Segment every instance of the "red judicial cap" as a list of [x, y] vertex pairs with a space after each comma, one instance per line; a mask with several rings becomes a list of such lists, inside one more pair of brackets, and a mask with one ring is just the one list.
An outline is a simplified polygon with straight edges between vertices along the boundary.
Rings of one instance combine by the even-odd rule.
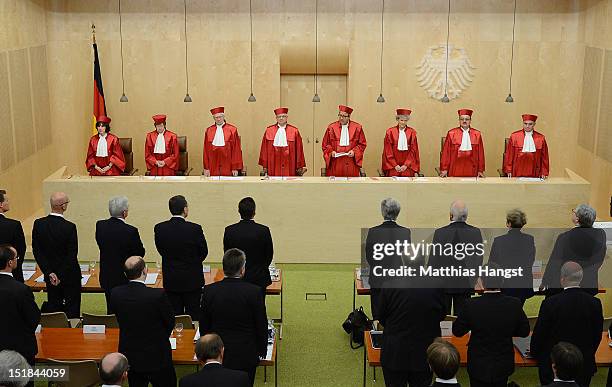
[[165, 123], [166, 121], [166, 115], [160, 114], [152, 116], [154, 123], [157, 124]]
[[350, 115], [353, 111], [353, 108], [343, 105], [339, 105], [339, 111], [341, 111], [346, 113]]
[[409, 109], [405, 109], [399, 108], [397, 109], [396, 110], [396, 114], [399, 115], [409, 115], [411, 114], [411, 110]]
[[224, 113], [224, 107], [222, 106], [218, 107], [216, 107], [212, 109], [210, 109], [211, 114], [214, 115], [220, 113]]
[[288, 108], [284, 107], [281, 107], [274, 110], [275, 115], [286, 114], [288, 113]]
[[529, 114], [523, 114], [522, 116], [522, 120], [525, 121], [531, 121], [536, 122], [536, 121], [538, 117], [537, 115]]
[[458, 110], [458, 116], [467, 115], [471, 117], [473, 113], [473, 110], [467, 109], [462, 109]]
[[106, 116], [102, 115], [97, 118], [97, 122], [101, 122], [103, 123], [110, 124], [111, 120], [112, 119]]

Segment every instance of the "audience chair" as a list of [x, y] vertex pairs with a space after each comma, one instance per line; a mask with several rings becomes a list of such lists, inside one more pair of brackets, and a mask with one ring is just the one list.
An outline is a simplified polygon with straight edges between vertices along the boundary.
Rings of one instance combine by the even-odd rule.
[[52, 382], [48, 385], [58, 387], [90, 387], [99, 385], [101, 381], [99, 376], [98, 367], [94, 360], [72, 361], [62, 361], [51, 359], [47, 362], [50, 367], [69, 367], [69, 381], [59, 382]]
[[80, 319], [68, 319], [64, 312], [54, 312], [52, 313], [42, 313], [41, 316], [40, 323], [42, 327], [53, 328], [78, 328], [80, 325]]
[[119, 138], [119, 142], [121, 147], [124, 154], [126, 164], [125, 169], [120, 175], [127, 176], [133, 176], [139, 169], [134, 169], [133, 158], [132, 142], [132, 138]]
[[107, 328], [120, 328], [115, 314], [105, 315], [100, 315], [85, 313], [82, 314], [83, 319], [82, 321], [82, 325], [103, 325]]
[[612, 323], [612, 317], [606, 317], [605, 319], [604, 317], [603, 330], [604, 331], [608, 331]]
[[185, 330], [186, 329], [195, 329], [195, 327], [190, 315], [179, 315], [175, 316], [175, 324], [178, 323], [182, 323]]
[[533, 330], [537, 321], [538, 317], [539, 316], [528, 316], [529, 325], [530, 327], [530, 331], [533, 332]]
[[498, 171], [500, 177], [507, 177], [507, 174], [503, 172], [504, 161], [505, 159], [507, 146], [509, 141], [509, 138], [505, 138], [504, 141], [504, 145], [502, 157], [501, 168], [496, 170]]
[[188, 163], [187, 136], [178, 136], [177, 138], [179, 149], [179, 164], [178, 169], [176, 173], [177, 176], [188, 176], [193, 168], [189, 168]]

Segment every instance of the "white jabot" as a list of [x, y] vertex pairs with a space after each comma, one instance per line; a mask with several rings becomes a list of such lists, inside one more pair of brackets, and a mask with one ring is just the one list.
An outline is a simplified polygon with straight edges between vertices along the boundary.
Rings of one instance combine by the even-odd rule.
[[225, 146], [225, 142], [223, 129], [223, 125], [216, 125], [216, 130], [215, 135], [212, 142], [212, 145], [219, 147], [221, 147]]
[[278, 125], [278, 129], [275, 136], [273, 146], [278, 147], [286, 147], [288, 146], [287, 142], [286, 131], [286, 126], [282, 126]]
[[401, 151], [407, 151], [408, 149], [407, 137], [405, 131], [406, 130], [399, 129], [399, 135], [397, 149]]
[[535, 144], [533, 138], [533, 131], [524, 131], [525, 134], [523, 148], [522, 147], [522, 152], [527, 153], [531, 153], [536, 152]]
[[349, 144], [349, 135], [348, 124], [346, 125], [341, 125], [341, 130], [340, 141], [339, 145], [342, 146], [348, 146]]
[[165, 136], [164, 138], [165, 129], [164, 132], [160, 134], [158, 134], [155, 145], [153, 153], [158, 154], [164, 154], [166, 153]]
[[461, 144], [459, 150], [462, 151], [471, 151], [472, 149], [471, 142], [469, 134], [469, 127], [468, 130], [463, 130], [465, 129], [461, 128], [462, 132], [462, 139]]
[[102, 136], [103, 135], [99, 135], [99, 140], [97, 145], [96, 156], [99, 157], [108, 157], [108, 153], [106, 135]]

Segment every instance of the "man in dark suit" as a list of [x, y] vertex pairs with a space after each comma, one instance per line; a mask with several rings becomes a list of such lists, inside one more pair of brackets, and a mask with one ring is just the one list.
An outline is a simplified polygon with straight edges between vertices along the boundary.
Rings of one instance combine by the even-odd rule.
[[582, 387], [588, 386], [592, 376], [596, 371], [595, 353], [600, 343], [603, 324], [602, 304], [599, 299], [584, 291], [579, 287], [583, 277], [583, 271], [579, 264], [569, 260], [561, 268], [561, 277], [560, 282], [564, 290], [560, 293], [547, 298], [542, 302], [530, 345], [530, 352], [538, 363], [540, 382], [544, 385], [553, 382], [553, 372], [551, 366], [550, 356], [552, 347], [561, 341], [573, 344], [581, 351], [584, 360], [582, 371], [575, 381]]
[[159, 223], [154, 227], [155, 241], [156, 248], [162, 258], [163, 285], [167, 295], [173, 307], [175, 315], [189, 314], [193, 320], [198, 320], [201, 294], [204, 283], [202, 264], [208, 253], [207, 244], [201, 225], [186, 221], [189, 209], [186, 199], [180, 194], [169, 199], [169, 208], [172, 215], [170, 220]]
[[17, 220], [11, 219], [6, 217], [4, 214], [10, 210], [9, 198], [5, 190], [0, 190], [0, 245], [5, 244], [12, 246], [16, 249], [18, 256], [18, 264], [12, 274], [15, 279], [21, 282], [24, 282], [22, 266], [26, 250], [26, 244], [23, 229], [21, 223]]
[[409, 262], [412, 257], [400, 255], [394, 250], [393, 255], [382, 254], [382, 246], [390, 244], [395, 246], [398, 241], [400, 244], [407, 243], [411, 243], [411, 232], [408, 228], [398, 225], [396, 221], [401, 209], [400, 203], [396, 199], [388, 198], [381, 201], [381, 213], [384, 221], [380, 225], [370, 228], [366, 237], [365, 254], [365, 258], [370, 269], [369, 274], [370, 293], [371, 309], [374, 320], [378, 320], [379, 308], [379, 296], [384, 283], [387, 279], [382, 269], [396, 269]]
[[[378, 301], [378, 320], [384, 326], [381, 349], [381, 361], [386, 387], [405, 387], [408, 383], [411, 387], [429, 386], [432, 376], [432, 372], [427, 362], [426, 350], [436, 337], [441, 336], [440, 323], [445, 317], [444, 293], [440, 286], [436, 286], [431, 278], [416, 277], [386, 280], [385, 286], [380, 290]], [[408, 264], [417, 267], [417, 263], [413, 262]]]
[[504, 280], [502, 294], [515, 297], [521, 300], [521, 304], [524, 305], [525, 300], [533, 296], [533, 276], [532, 271], [535, 258], [535, 244], [533, 236], [521, 232], [522, 227], [528, 222], [525, 213], [518, 209], [508, 211], [506, 218], [506, 225], [509, 229], [507, 234], [496, 237], [493, 242], [489, 258], [489, 263], [495, 263], [505, 269], [521, 269], [524, 275], [514, 277]]
[[576, 381], [582, 371], [583, 359], [582, 353], [580, 351], [575, 345], [565, 342], [559, 342], [551, 349], [551, 359], [554, 376], [554, 381], [543, 387], [580, 387]]
[[130, 365], [128, 379], [130, 387], [147, 387], [149, 382], [155, 387], [176, 386], [176, 376], [172, 361], [172, 355], [169, 337], [174, 327], [175, 319], [171, 304], [162, 289], [148, 288], [144, 283], [147, 273], [145, 262], [141, 257], [131, 257], [126, 260], [125, 267], [125, 273], [129, 283], [113, 288], [111, 295], [111, 305], [116, 314], [120, 329], [119, 346], [119, 351], [127, 357]]
[[431, 387], [461, 387], [456, 378], [456, 377], [460, 364], [460, 354], [453, 344], [441, 338], [436, 338], [432, 344], [427, 349], [427, 361], [436, 378]]
[[2, 318], [0, 318], [0, 350], [13, 350], [20, 353], [30, 365], [34, 366], [35, 355], [38, 351], [35, 331], [40, 319], [40, 311], [34, 299], [32, 292], [27, 286], [13, 278], [12, 272], [18, 265], [17, 251], [11, 247], [0, 247], [0, 300], [2, 300]]
[[251, 385], [247, 373], [242, 371], [228, 369], [223, 367], [224, 348], [222, 339], [216, 334], [212, 333], [201, 337], [196, 343], [195, 348], [195, 352], [198, 359], [202, 366], [201, 370], [192, 374], [184, 376], [179, 383], [179, 387], [248, 387]]
[[481, 277], [485, 290], [483, 296], [472, 298], [467, 301], [452, 327], [453, 335], [460, 337], [471, 331], [468, 347], [467, 369], [472, 387], [506, 387], [509, 377], [514, 371], [514, 352], [513, 337], [527, 337], [530, 332], [529, 322], [523, 310], [519, 299], [501, 294], [501, 289], [503, 282], [503, 277], [498, 272], [501, 268], [494, 263], [490, 263], [487, 268], [489, 275]]
[[223, 240], [224, 247], [224, 251], [234, 248], [242, 250], [247, 256], [245, 274], [243, 280], [254, 284], [260, 286], [265, 298], [265, 290], [272, 282], [270, 277], [269, 268], [273, 258], [273, 244], [271, 235], [268, 227], [257, 223], [253, 220], [256, 208], [255, 201], [250, 197], [246, 197], [239, 202], [238, 209], [242, 220], [235, 224], [226, 227]]
[[125, 260], [131, 256], [139, 256], [144, 257], [145, 251], [137, 228], [126, 223], [126, 219], [128, 215], [129, 206], [127, 197], [123, 196], [111, 198], [109, 202], [109, 212], [111, 216], [109, 219], [101, 220], [96, 223], [96, 241], [100, 251], [100, 270], [99, 277], [101, 286], [104, 290], [106, 299], [107, 309], [107, 314], [114, 313], [110, 305], [110, 295], [113, 287], [127, 283], [128, 281], [124, 273]]
[[575, 261], [583, 268], [583, 279], [580, 287], [594, 296], [598, 291], [598, 272], [606, 255], [606, 235], [604, 229], [597, 229], [592, 227], [596, 217], [596, 211], [591, 207], [585, 204], [580, 204], [572, 212], [572, 221], [576, 227], [559, 235], [556, 241], [545, 271], [542, 282], [541, 289], [546, 289], [546, 295], [551, 296], [562, 291], [562, 287], [559, 282], [561, 266], [568, 261]]
[[[478, 267], [482, 265], [484, 252], [482, 236], [479, 229], [466, 223], [468, 216], [468, 209], [465, 203], [459, 199], [451, 203], [450, 212], [451, 224], [435, 230], [432, 242], [434, 247], [431, 251], [428, 265], [436, 269], [448, 270], [452, 268], [461, 269], [473, 269], [477, 271]], [[476, 277], [463, 276], [445, 277], [446, 309], [446, 314], [451, 314], [458, 315], [467, 301], [473, 293], [476, 280]], [[452, 246], [452, 253], [447, 255], [447, 250], [447, 246]]]
[[266, 309], [264, 299], [260, 288], [243, 280], [245, 269], [245, 254], [239, 249], [230, 249], [223, 255], [223, 269], [225, 276], [223, 280], [206, 286], [204, 291], [199, 329], [202, 336], [213, 332], [218, 334], [222, 339], [225, 345], [224, 358], [224, 366], [231, 369], [246, 371], [249, 376], [250, 384], [253, 384], [259, 358], [266, 355], [268, 338]]
[[127, 358], [123, 354], [116, 352], [106, 354], [100, 361], [99, 374], [103, 383], [102, 387], [121, 387], [128, 379], [128, 372], [129, 366]]
[[75, 224], [65, 219], [63, 214], [67, 210], [69, 199], [65, 193], [61, 192], [51, 194], [50, 203], [51, 211], [49, 215], [35, 220], [32, 233], [32, 247], [34, 256], [44, 276], [47, 290], [49, 311], [64, 311], [68, 318], [79, 318], [81, 301], [81, 272], [78, 260], [78, 242], [77, 229]]

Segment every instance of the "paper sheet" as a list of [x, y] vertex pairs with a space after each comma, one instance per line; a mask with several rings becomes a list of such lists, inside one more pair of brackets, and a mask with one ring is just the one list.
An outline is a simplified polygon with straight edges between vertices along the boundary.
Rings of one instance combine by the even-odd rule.
[[153, 285], [156, 283], [158, 275], [158, 273], [148, 273], [145, 281], [145, 285]]
[[31, 278], [35, 273], [35, 271], [31, 271], [27, 270], [28, 271], [23, 271], [24, 281], [27, 281], [31, 279]]
[[82, 274], [81, 282], [81, 286], [85, 286], [90, 278], [92, 276], [88, 274], [84, 274], [83, 276]]

